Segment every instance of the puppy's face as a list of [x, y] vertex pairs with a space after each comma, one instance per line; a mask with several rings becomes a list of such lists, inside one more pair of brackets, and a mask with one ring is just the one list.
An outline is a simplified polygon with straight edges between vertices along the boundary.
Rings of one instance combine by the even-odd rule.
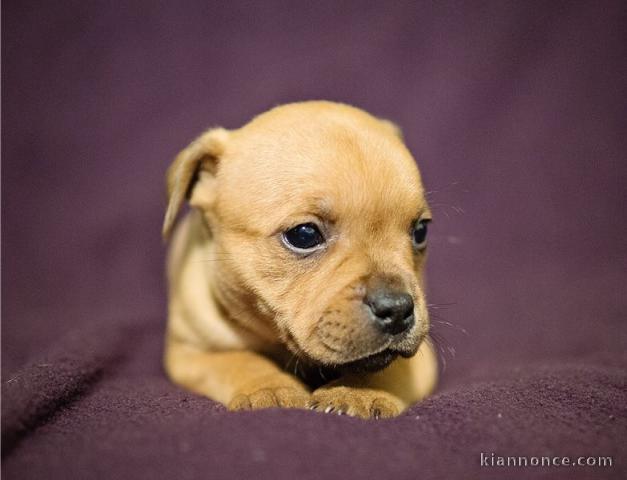
[[344, 370], [374, 370], [384, 367], [398, 355], [413, 356], [429, 328], [423, 281], [427, 223], [431, 218], [416, 165], [393, 125], [351, 107], [323, 102], [313, 102], [280, 107], [262, 115], [240, 130], [224, 133], [215, 166], [202, 169], [190, 202], [203, 209], [213, 233], [216, 262], [211, 262], [218, 296], [232, 316], [252, 315], [271, 323], [290, 350], [314, 363]]

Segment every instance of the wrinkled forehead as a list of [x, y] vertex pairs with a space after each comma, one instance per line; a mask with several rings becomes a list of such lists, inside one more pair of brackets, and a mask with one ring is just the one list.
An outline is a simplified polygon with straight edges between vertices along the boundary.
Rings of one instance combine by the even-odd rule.
[[263, 223], [276, 223], [297, 215], [315, 215], [334, 222], [344, 215], [383, 218], [414, 216], [426, 207], [420, 175], [413, 158], [399, 138], [384, 130], [357, 128], [328, 124], [303, 126], [286, 131], [255, 132], [237, 139], [225, 154], [219, 180], [221, 207], [235, 217], [239, 214], [248, 215], [253, 210], [264, 216]]

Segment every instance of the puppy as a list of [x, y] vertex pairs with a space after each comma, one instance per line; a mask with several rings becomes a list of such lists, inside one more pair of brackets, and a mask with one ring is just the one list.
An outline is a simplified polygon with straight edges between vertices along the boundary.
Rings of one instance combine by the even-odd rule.
[[167, 239], [186, 198], [192, 208], [174, 232], [168, 257], [169, 313], [164, 365], [172, 381], [236, 410], [276, 407], [306, 408], [367, 418], [392, 417], [431, 392], [437, 379], [437, 360], [428, 340], [429, 320], [425, 300], [423, 275], [426, 253], [426, 234], [431, 215], [418, 169], [396, 126], [353, 107], [325, 101], [312, 101], [275, 107], [238, 130], [209, 129], [178, 155], [166, 174], [169, 199], [162, 232]]

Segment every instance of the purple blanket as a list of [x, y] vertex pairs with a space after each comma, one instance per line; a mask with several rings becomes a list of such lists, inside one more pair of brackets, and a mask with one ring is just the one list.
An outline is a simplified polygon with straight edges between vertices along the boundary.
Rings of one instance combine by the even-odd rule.
[[[197, 479], [286, 479], [627, 478], [627, 226], [625, 210], [627, 203], [627, 9], [624, 2], [325, 2], [112, 2], [12, 2], [2, 3], [2, 474], [5, 479]], [[436, 217], [431, 230], [428, 281], [434, 331], [444, 369], [438, 393], [395, 419], [371, 422], [304, 411], [272, 410], [231, 414], [212, 401], [178, 389], [166, 379], [161, 364], [165, 303], [160, 225], [164, 206], [164, 171], [176, 152], [208, 125], [236, 127], [274, 104], [314, 97], [348, 102], [397, 122], [420, 165]]]

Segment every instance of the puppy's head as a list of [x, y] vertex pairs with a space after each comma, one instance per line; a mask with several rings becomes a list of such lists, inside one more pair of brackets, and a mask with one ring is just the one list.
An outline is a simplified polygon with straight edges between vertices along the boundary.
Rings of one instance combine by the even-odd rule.
[[313, 363], [348, 371], [381, 369], [398, 356], [412, 356], [428, 331], [429, 323], [424, 294], [423, 271], [426, 252], [426, 229], [431, 216], [417, 167], [394, 125], [350, 106], [325, 102], [306, 102], [279, 107], [259, 116], [239, 130], [214, 129], [205, 133], [178, 156], [168, 175], [170, 200], [163, 231], [167, 235], [186, 194], [192, 206], [201, 209], [212, 233], [212, 273], [214, 294], [234, 320], [267, 322], [291, 351]]

